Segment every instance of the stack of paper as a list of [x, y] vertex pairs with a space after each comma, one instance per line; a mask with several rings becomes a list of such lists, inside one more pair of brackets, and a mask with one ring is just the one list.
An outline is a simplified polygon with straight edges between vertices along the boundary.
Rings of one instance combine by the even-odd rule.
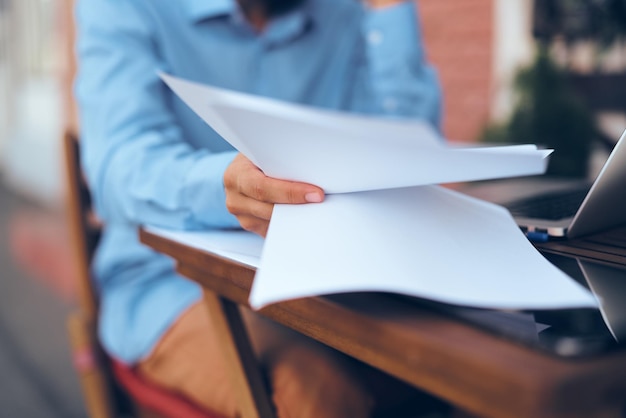
[[328, 195], [322, 204], [298, 205], [276, 205], [258, 266], [250, 301], [254, 308], [288, 299], [323, 294], [356, 291], [387, 291], [407, 294], [453, 304], [490, 308], [529, 309], [595, 306], [597, 302], [589, 292], [546, 261], [528, 242], [506, 209], [433, 185], [443, 183], [536, 174], [545, 172], [549, 150], [538, 150], [534, 145], [472, 148], [445, 145], [425, 122], [376, 118], [310, 108], [192, 83], [163, 74], [162, 78], [191, 108], [222, 136], [270, 176], [315, 184], [323, 188]]

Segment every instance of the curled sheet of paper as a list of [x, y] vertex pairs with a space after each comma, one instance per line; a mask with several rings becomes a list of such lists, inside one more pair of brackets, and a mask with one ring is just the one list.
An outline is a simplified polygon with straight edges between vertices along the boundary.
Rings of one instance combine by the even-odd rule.
[[[432, 185], [441, 183], [536, 174], [545, 172], [549, 150], [538, 150], [534, 145], [472, 148], [445, 145], [426, 122], [369, 117], [312, 108], [201, 85], [161, 74], [164, 81], [207, 123], [269, 176], [312, 183], [321, 187], [329, 194], [323, 203], [306, 205], [276, 205], [255, 276], [250, 302], [254, 308], [289, 299], [325, 294], [358, 291], [382, 291], [402, 293], [452, 304], [489, 308], [516, 309], [545, 309], [597, 306], [596, 300], [589, 292], [544, 259], [526, 239], [504, 208]], [[236, 256], [242, 252], [231, 249], [226, 252]]]
[[428, 123], [417, 120], [391, 119], [318, 109], [206, 86], [161, 74], [163, 79], [177, 95], [226, 140], [272, 177], [315, 184], [330, 194], [487, 179], [539, 174], [544, 173], [551, 150], [538, 150], [534, 145], [468, 148], [447, 146]]
[[485, 308], [510, 309], [546, 309], [597, 306], [597, 302], [590, 292], [551, 264], [530, 244], [507, 211], [502, 207], [436, 186], [418, 187], [332, 195], [322, 204], [276, 206], [250, 297], [251, 305], [256, 308], [284, 300], [323, 294], [363, 291], [379, 291], [406, 294], [451, 304]]

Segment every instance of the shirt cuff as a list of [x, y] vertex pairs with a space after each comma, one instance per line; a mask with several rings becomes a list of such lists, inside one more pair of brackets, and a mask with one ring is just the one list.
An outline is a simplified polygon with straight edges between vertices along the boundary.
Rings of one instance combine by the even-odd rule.
[[216, 228], [239, 228], [240, 225], [235, 216], [229, 213], [225, 203], [226, 197], [223, 182], [224, 171], [237, 155], [236, 151], [213, 154], [207, 154], [199, 158], [190, 169], [185, 180], [183, 199], [191, 210], [193, 218], [193, 222]]

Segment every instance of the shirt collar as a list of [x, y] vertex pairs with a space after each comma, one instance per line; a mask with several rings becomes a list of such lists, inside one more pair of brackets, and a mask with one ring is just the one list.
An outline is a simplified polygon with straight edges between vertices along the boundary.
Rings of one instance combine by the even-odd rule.
[[270, 22], [263, 36], [268, 43], [273, 44], [278, 44], [289, 41], [298, 37], [304, 33], [312, 22], [312, 17], [307, 7], [301, 7], [286, 14], [275, 18]]
[[[285, 15], [274, 18], [269, 23], [263, 36], [269, 43], [274, 44], [288, 41], [297, 37], [306, 31], [308, 27], [312, 22], [311, 11], [308, 6], [309, 1], [305, 0], [303, 5]], [[184, 2], [187, 14], [192, 21], [197, 22], [208, 19], [224, 16], [229, 16], [239, 23], [244, 25], [244, 19], [235, 0], [178, 0]]]
[[187, 14], [190, 19], [195, 22], [198, 22], [202, 20], [221, 16], [230, 15], [237, 9], [236, 0], [178, 0], [184, 2]]

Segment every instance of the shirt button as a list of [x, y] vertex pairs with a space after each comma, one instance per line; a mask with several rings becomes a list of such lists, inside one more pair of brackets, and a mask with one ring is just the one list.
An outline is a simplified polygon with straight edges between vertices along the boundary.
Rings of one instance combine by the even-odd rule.
[[383, 102], [383, 108], [387, 111], [391, 112], [396, 110], [398, 106], [397, 100], [393, 98], [385, 98]]
[[367, 36], [369, 44], [375, 46], [380, 45], [383, 41], [384, 36], [382, 32], [378, 30], [371, 30], [368, 34]]

